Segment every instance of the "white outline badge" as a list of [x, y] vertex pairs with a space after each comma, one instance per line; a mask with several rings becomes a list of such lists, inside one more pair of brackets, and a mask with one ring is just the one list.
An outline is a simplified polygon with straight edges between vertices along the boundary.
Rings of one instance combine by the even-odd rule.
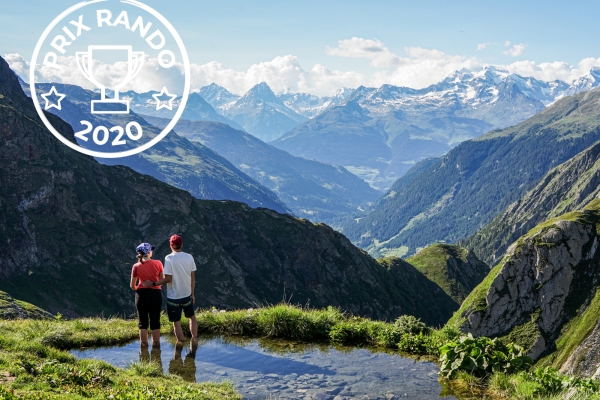
[[[180, 36], [166, 18], [152, 8], [136, 0], [116, 0], [111, 3], [120, 3], [136, 7], [148, 13], [162, 24], [174, 39], [182, 58], [184, 77], [183, 93], [179, 95], [171, 95], [164, 86], [160, 95], [153, 96], [157, 102], [157, 110], [164, 108], [173, 111], [173, 99], [178, 98], [178, 106], [169, 124], [155, 137], [138, 147], [118, 152], [97, 151], [85, 148], [65, 138], [49, 121], [40, 105], [40, 96], [45, 103], [45, 111], [54, 108], [61, 110], [61, 101], [65, 99], [65, 94], [58, 93], [54, 85], [49, 92], [41, 94], [36, 91], [36, 67], [41, 66], [38, 62], [39, 54], [49, 35], [57, 25], [77, 10], [100, 3], [108, 2], [110, 0], [89, 0], [77, 4], [69, 8], [56, 17], [45, 30], [38, 41], [34, 50], [30, 67], [30, 90], [34, 105], [43, 123], [56, 138], [69, 147], [84, 154], [100, 158], [119, 158], [134, 155], [150, 148], [164, 138], [173, 128], [181, 117], [188, 99], [190, 89], [191, 73], [188, 55]], [[120, 97], [121, 89], [138, 75], [142, 69], [147, 55], [142, 51], [134, 51], [133, 46], [120, 44], [95, 43], [87, 46], [87, 51], [79, 51], [75, 53], [77, 66], [82, 75], [100, 92], [100, 100], [91, 100], [89, 115], [118, 114], [130, 114], [130, 99]], [[96, 76], [93, 66], [94, 54], [104, 51], [117, 51], [126, 53], [127, 70], [124, 77], [119, 82], [108, 88]], [[54, 39], [51, 44], [61, 55], [65, 53], [64, 48], [69, 38], [73, 41], [93, 28], [84, 24], [80, 15], [78, 21], [71, 20], [63, 29], [62, 42]], [[103, 126], [97, 126], [93, 133], [94, 141], [97, 145], [114, 144], [124, 144], [124, 128], [119, 126], [109, 129]], [[170, 69], [175, 63], [175, 57], [173, 52], [165, 50], [158, 54], [158, 62], [161, 67]], [[142, 138], [142, 127], [136, 122], [130, 122], [126, 128], [128, 138], [134, 142]], [[93, 123], [81, 120], [82, 125], [87, 126], [87, 130], [75, 133], [75, 137], [89, 143], [86, 134], [93, 130]], [[165, 94], [171, 98], [165, 106], [157, 97]], [[118, 136], [114, 141], [109, 142], [109, 132], [115, 132]], [[143, 25], [139, 27], [140, 33], [145, 29], [143, 38], [150, 26]], [[164, 52], [171, 58], [167, 64], [161, 56]], [[151, 35], [145, 39], [153, 49], [159, 49], [151, 44]], [[107, 97], [107, 88], [112, 92], [112, 98]], [[55, 101], [48, 100], [51, 96], [59, 99]], [[100, 12], [97, 10], [100, 27]], [[137, 21], [130, 30], [134, 31]], [[165, 39], [161, 32], [163, 46]], [[54, 63], [58, 57], [54, 53]], [[120, 15], [115, 21], [120, 20]]]

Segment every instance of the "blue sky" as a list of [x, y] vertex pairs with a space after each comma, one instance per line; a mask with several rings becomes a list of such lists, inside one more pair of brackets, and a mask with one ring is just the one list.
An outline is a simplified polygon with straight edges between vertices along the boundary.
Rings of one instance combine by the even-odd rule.
[[[564, 65], [537, 72], [540, 78], [548, 80], [554, 78], [566, 79], [581, 72], [577, 67], [582, 59], [600, 56], [597, 40], [599, 29], [596, 19], [600, 12], [600, 2], [579, 2], [575, 4], [555, 1], [538, 2], [508, 1], [497, 2], [485, 1], [326, 1], [213, 1], [183, 0], [167, 1], [148, 0], [144, 2], [155, 8], [171, 21], [185, 42], [192, 64], [203, 65], [215, 60], [228, 70], [245, 72], [254, 65], [272, 61], [277, 57], [292, 55], [295, 61], [307, 74], [316, 64], [347, 75], [321, 89], [328, 92], [335, 86], [360, 82], [376, 85], [386, 81], [416, 87], [435, 82], [449, 69], [463, 64], [467, 67], [486, 64], [513, 65], [516, 73], [527, 74], [532, 67], [515, 66], [515, 62], [529, 61], [535, 65], [560, 61], [574, 67], [575, 71], [568, 75]], [[3, 0], [0, 39], [0, 54], [19, 54], [29, 61], [36, 42], [43, 29], [56, 15], [77, 2], [62, 0], [41, 0], [11, 1]], [[374, 61], [355, 47], [372, 46], [374, 39], [389, 57], [385, 62]], [[438, 70], [419, 67], [418, 62], [412, 64], [406, 59], [414, 58], [446, 65]], [[237, 92], [243, 91], [252, 82], [234, 84], [224, 79]], [[339, 46], [339, 41], [357, 38], [364, 41], [348, 42], [343, 50], [331, 50]], [[285, 79], [279, 86], [295, 86]], [[423, 50], [406, 54], [406, 48]], [[396, 69], [410, 63], [413, 69]], [[444, 55], [427, 53], [435, 49]], [[485, 45], [484, 49], [477, 50], [478, 45]]]

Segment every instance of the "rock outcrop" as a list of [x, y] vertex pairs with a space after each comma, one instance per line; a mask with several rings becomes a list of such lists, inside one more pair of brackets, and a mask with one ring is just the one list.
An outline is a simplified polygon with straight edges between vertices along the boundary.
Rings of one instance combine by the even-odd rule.
[[528, 348], [532, 357], [537, 358], [554, 350], [564, 326], [587, 309], [595, 295], [600, 276], [600, 255], [598, 251], [600, 222], [600, 200], [596, 200], [582, 211], [568, 213], [539, 225], [511, 246], [502, 262], [493, 269], [488, 276], [469, 296], [449, 323], [457, 325], [463, 332], [470, 332], [477, 336], [507, 336]]

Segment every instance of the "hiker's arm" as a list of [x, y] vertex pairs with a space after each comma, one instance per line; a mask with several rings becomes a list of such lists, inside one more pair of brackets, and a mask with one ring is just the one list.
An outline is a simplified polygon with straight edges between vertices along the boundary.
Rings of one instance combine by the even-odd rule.
[[[161, 273], [162, 279], [161, 279], [158, 281], [154, 282], [156, 285], [157, 286], [164, 285], [162, 284], [170, 283], [172, 280], [172, 275], [165, 275]], [[145, 287], [149, 287], [153, 286], [153, 281], [147, 280], [142, 283], [142, 285]]]
[[137, 278], [138, 277], [131, 276], [130, 283], [130, 287], [132, 290], [136, 290], [136, 284], [135, 286]]
[[192, 301], [194, 304], [195, 300], [194, 290], [195, 286], [195, 271], [192, 271], [191, 274], [191, 293]]

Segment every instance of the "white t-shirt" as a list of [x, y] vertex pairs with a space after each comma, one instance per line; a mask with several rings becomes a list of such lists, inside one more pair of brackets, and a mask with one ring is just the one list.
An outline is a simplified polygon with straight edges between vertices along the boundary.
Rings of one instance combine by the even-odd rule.
[[167, 298], [176, 300], [190, 296], [192, 294], [191, 289], [191, 272], [196, 271], [196, 266], [193, 258], [190, 254], [183, 252], [173, 252], [165, 257], [164, 270], [164, 275], [172, 275], [172, 281], [167, 284]]

